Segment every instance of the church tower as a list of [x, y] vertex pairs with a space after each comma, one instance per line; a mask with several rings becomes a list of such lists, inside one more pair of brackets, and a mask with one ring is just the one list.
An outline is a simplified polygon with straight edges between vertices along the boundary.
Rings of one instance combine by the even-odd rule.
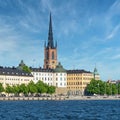
[[57, 41], [55, 45], [53, 38], [52, 25], [52, 21], [51, 12], [50, 14], [49, 29], [48, 33], [48, 37], [47, 46], [45, 41], [44, 50], [44, 68], [46, 69], [50, 69], [48, 68], [52, 69], [55, 69], [57, 64]]

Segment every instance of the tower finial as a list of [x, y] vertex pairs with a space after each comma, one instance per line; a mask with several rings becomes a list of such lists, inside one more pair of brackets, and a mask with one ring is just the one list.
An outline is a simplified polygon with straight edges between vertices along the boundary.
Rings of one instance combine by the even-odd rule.
[[50, 11], [50, 16], [49, 27], [48, 40], [48, 46], [46, 47], [54, 48], [53, 38], [52, 25], [52, 20], [51, 13]]

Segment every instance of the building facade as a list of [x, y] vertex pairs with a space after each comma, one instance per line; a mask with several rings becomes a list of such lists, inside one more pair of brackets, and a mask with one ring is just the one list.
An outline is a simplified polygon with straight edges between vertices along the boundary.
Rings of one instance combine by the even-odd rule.
[[67, 73], [67, 91], [69, 95], [84, 95], [85, 89], [89, 83], [90, 83], [91, 79], [95, 78], [94, 77], [93, 73], [88, 71], [82, 70], [68, 70]]
[[5, 67], [0, 67], [0, 83], [2, 83], [4, 88], [5, 88], [7, 84], [11, 86], [15, 85], [26, 84], [26, 85], [31, 81], [33, 81], [33, 77], [31, 73], [27, 73], [23, 71], [19, 70], [15, 68], [8, 68], [10, 67], [6, 68], [8, 67], [3, 68]]
[[31, 72], [33, 76], [33, 82], [36, 83], [40, 80], [50, 86], [55, 86], [56, 88], [56, 94], [63, 94], [67, 93], [67, 73], [66, 71], [60, 63], [56, 66], [56, 67], [55, 69], [51, 69], [35, 68], [31, 68], [32, 72]]
[[31, 68], [32, 72], [31, 73], [33, 76], [33, 82], [36, 83], [40, 80], [44, 83], [45, 83], [50, 86], [53, 86], [54, 85], [53, 76], [53, 70], [51, 69], [35, 68]]
[[55, 69], [57, 64], [57, 44], [56, 42], [56, 46], [53, 39], [52, 24], [52, 22], [51, 13], [50, 16], [49, 27], [48, 38], [47, 46], [45, 41], [44, 50], [44, 67], [43, 65], [44, 69], [50, 69], [48, 68], [52, 69]]
[[66, 96], [67, 92], [67, 72], [63, 67], [60, 62], [59, 64], [58, 62], [58, 64], [54, 70], [53, 69], [54, 79], [54, 84], [56, 87], [56, 93], [59, 94], [65, 94]]

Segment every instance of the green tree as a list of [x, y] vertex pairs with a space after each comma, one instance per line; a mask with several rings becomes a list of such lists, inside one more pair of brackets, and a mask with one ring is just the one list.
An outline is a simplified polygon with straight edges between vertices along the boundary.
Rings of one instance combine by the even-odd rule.
[[24, 85], [26, 84], [21, 84], [20, 87], [20, 93], [23, 93], [24, 95], [28, 95], [28, 91], [29, 92], [28, 86]]
[[47, 91], [48, 85], [39, 80], [36, 84], [37, 89], [38, 93], [46, 93]]
[[99, 85], [99, 81], [94, 79], [92, 79], [90, 83], [90, 85], [89, 83], [86, 89], [87, 94], [91, 94], [91, 95], [95, 94], [99, 94], [100, 90]]
[[5, 92], [9, 94], [11, 93], [15, 93], [13, 91], [13, 88], [9, 85], [7, 83], [6, 89], [5, 87]]
[[4, 88], [1, 82], [0, 84], [0, 93], [4, 91]]
[[55, 93], [55, 86], [49, 86], [48, 89], [47, 93], [51, 94]]
[[20, 90], [20, 86], [18, 85], [13, 85], [12, 88], [14, 94], [18, 96], [19, 96]]
[[22, 70], [25, 72], [31, 73], [31, 71], [29, 67], [25, 65], [25, 66], [22, 67]]
[[117, 86], [118, 94], [120, 94], [120, 83], [118, 83]]
[[116, 95], [118, 90], [117, 88], [117, 84], [112, 84], [112, 95]]
[[37, 93], [37, 88], [33, 81], [31, 81], [27, 86], [29, 91], [28, 92], [32, 94], [35, 93]]

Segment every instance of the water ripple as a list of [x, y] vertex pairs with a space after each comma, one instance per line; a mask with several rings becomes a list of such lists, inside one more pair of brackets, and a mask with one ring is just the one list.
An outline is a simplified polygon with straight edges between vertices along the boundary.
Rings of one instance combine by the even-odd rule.
[[120, 102], [119, 100], [113, 101], [102, 101], [96, 100], [86, 101], [82, 100], [84, 101], [1, 101], [0, 104], [0, 120], [111, 120], [119, 120], [120, 116], [119, 111], [120, 113]]

